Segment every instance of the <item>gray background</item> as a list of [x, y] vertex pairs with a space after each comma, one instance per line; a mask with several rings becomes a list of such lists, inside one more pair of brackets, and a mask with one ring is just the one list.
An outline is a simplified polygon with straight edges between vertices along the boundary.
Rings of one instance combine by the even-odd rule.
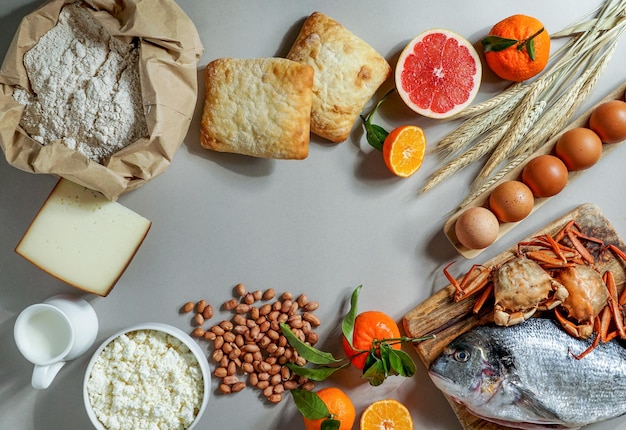
[[[340, 354], [339, 325], [352, 289], [363, 283], [359, 309], [380, 309], [399, 321], [406, 312], [447, 284], [441, 269], [454, 259], [459, 273], [474, 263], [459, 257], [442, 232], [443, 223], [465, 194], [476, 165], [425, 195], [417, 193], [428, 176], [440, 163], [436, 156], [428, 155], [420, 172], [408, 179], [399, 179], [388, 173], [379, 154], [367, 145], [360, 125], [356, 125], [348, 141], [334, 145], [313, 136], [306, 161], [275, 161], [209, 152], [198, 145], [200, 98], [194, 121], [169, 170], [143, 187], [119, 198], [121, 203], [153, 221], [152, 229], [132, 263], [108, 298], [88, 297], [101, 319], [97, 344], [118, 330], [138, 322], [159, 321], [191, 331], [190, 319], [177, 313], [182, 302], [204, 299], [217, 306], [230, 297], [233, 285], [241, 281], [251, 288], [303, 293], [320, 302], [320, 347]], [[194, 20], [206, 50], [197, 68], [200, 78], [207, 63], [217, 57], [264, 57], [285, 55], [306, 16], [316, 10], [326, 13], [371, 44], [393, 64], [403, 46], [421, 31], [434, 27], [450, 28], [476, 44], [495, 22], [517, 12], [539, 17], [551, 32], [559, 30], [600, 3], [580, 0], [509, 2], [446, 0], [377, 2], [369, 1], [265, 2], [182, 0], [178, 3]], [[82, 378], [90, 353], [68, 364], [47, 391], [36, 391], [30, 387], [31, 366], [18, 353], [11, 335], [16, 316], [25, 307], [60, 292], [78, 292], [40, 271], [12, 251], [54, 185], [55, 177], [23, 173], [0, 159], [0, 429], [82, 429], [90, 427], [82, 402]], [[541, 208], [475, 261], [482, 262], [584, 202], [597, 203], [622, 236], [626, 235], [624, 147], [617, 149]], [[393, 378], [373, 389], [352, 370], [346, 370], [323, 385], [338, 385], [351, 394], [359, 414], [370, 401], [391, 397], [408, 404], [417, 428], [457, 429], [461, 427], [440, 392], [432, 384], [420, 363], [415, 377], [407, 379]], [[223, 429], [302, 429], [301, 419], [289, 397], [277, 406], [265, 404], [257, 391], [249, 389], [229, 397], [213, 394], [200, 428]], [[457, 124], [416, 117], [395, 98], [388, 102], [376, 120], [387, 128], [412, 122], [425, 128], [430, 148]], [[5, 53], [21, 18], [40, 3], [18, 0], [3, 0], [0, 10], [0, 58]], [[625, 80], [626, 46], [622, 40], [613, 59], [585, 107], [589, 107]], [[503, 84], [486, 72], [478, 99], [484, 99], [503, 89]], [[625, 418], [591, 427], [597, 429], [626, 428]]]

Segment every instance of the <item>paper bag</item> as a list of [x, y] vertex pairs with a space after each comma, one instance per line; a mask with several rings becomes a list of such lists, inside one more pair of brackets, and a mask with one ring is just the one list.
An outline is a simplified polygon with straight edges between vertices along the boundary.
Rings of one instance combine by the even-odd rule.
[[12, 96], [15, 87], [29, 89], [29, 81], [22, 57], [49, 30], [56, 24], [62, 7], [76, 0], [50, 0], [23, 19], [11, 44], [0, 70], [0, 145], [9, 164], [27, 172], [59, 176], [100, 192], [110, 200], [115, 200], [122, 194], [138, 188], [167, 169], [186, 134], [193, 115], [197, 97], [197, 67], [203, 48], [195, 25], [173, 0], [84, 0], [95, 12], [95, 16], [110, 33], [126, 42], [138, 39], [140, 50], [140, 75], [143, 103], [149, 135], [132, 143], [112, 156], [104, 166], [58, 142], [42, 145], [29, 137], [19, 124], [23, 108]]

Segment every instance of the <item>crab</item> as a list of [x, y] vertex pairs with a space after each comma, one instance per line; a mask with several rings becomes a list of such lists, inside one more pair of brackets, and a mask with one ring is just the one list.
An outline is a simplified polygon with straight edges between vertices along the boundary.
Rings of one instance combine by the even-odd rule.
[[554, 277], [567, 289], [569, 294], [562, 304], [554, 310], [557, 319], [568, 333], [575, 337], [585, 339], [591, 337], [594, 331], [595, 320], [607, 305], [609, 297], [609, 291], [603, 280], [603, 276], [595, 269], [588, 265], [575, 265], [560, 269]]
[[519, 256], [508, 261], [501, 265], [488, 268], [475, 264], [460, 282], [453, 278], [447, 270], [449, 265], [444, 270], [444, 274], [456, 289], [455, 301], [459, 301], [483, 289], [481, 297], [476, 301], [473, 311], [477, 314], [493, 290], [495, 300], [494, 309], [494, 321], [497, 325], [506, 326], [514, 325], [522, 322], [533, 316], [536, 311], [553, 309], [561, 304], [569, 296], [566, 288], [550, 276], [537, 262], [523, 256]]
[[516, 256], [501, 265], [490, 267], [475, 264], [459, 282], [447, 272], [450, 264], [444, 268], [444, 274], [456, 290], [454, 298], [457, 302], [482, 291], [474, 305], [473, 312], [478, 313], [489, 297], [494, 296], [493, 320], [497, 325], [508, 326], [521, 323], [531, 317], [539, 310], [552, 310], [557, 320], [571, 336], [586, 339], [595, 334], [592, 344], [575, 358], [581, 359], [595, 348], [601, 342], [607, 342], [617, 337], [626, 340], [626, 317], [622, 311], [626, 303], [626, 288], [619, 297], [613, 274], [608, 270], [602, 274], [595, 268], [595, 260], [591, 251], [595, 247], [600, 254], [608, 250], [626, 262], [626, 253], [614, 245], [605, 245], [601, 239], [585, 235], [575, 221], [571, 220], [555, 235], [540, 235], [518, 244]]

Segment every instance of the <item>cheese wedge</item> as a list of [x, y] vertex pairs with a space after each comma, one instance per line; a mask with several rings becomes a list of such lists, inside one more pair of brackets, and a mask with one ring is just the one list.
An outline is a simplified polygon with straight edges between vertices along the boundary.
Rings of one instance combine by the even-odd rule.
[[41, 269], [55, 277], [79, 289], [102, 296], [108, 295], [127, 267], [141, 245], [151, 226], [150, 221], [118, 203], [110, 201], [97, 192], [76, 184], [66, 179], [60, 179], [17, 246], [15, 251]]

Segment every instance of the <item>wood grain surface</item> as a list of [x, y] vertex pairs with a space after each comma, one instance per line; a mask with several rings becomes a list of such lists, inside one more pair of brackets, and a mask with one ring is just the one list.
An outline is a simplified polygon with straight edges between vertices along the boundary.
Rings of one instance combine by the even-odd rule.
[[[454, 286], [448, 285], [408, 312], [403, 319], [404, 328], [408, 336], [419, 337], [431, 334], [437, 335], [434, 339], [422, 342], [415, 346], [418, 355], [427, 368], [431, 363], [454, 338], [476, 326], [492, 320], [492, 309], [487, 305], [478, 316], [471, 313], [476, 297], [470, 297], [458, 303], [453, 302]], [[539, 231], [532, 235], [528, 239], [541, 234], [553, 234], [560, 230], [569, 220], [574, 219], [585, 234], [602, 239], [606, 245], [613, 244], [621, 249], [626, 250], [623, 242], [599, 208], [592, 204], [584, 204], [552, 222]], [[601, 273], [607, 270], [613, 271], [619, 292], [623, 289], [626, 278], [626, 263], [609, 252], [600, 253], [596, 251], [594, 255], [596, 259], [596, 267]], [[493, 424], [472, 415], [462, 406], [447, 398], [461, 424], [465, 430], [488, 430], [507, 429], [502, 426]], [[515, 256], [516, 246], [481, 264], [487, 267], [498, 265]], [[449, 269], [454, 274], [454, 266]], [[460, 279], [463, 274], [455, 274]]]

